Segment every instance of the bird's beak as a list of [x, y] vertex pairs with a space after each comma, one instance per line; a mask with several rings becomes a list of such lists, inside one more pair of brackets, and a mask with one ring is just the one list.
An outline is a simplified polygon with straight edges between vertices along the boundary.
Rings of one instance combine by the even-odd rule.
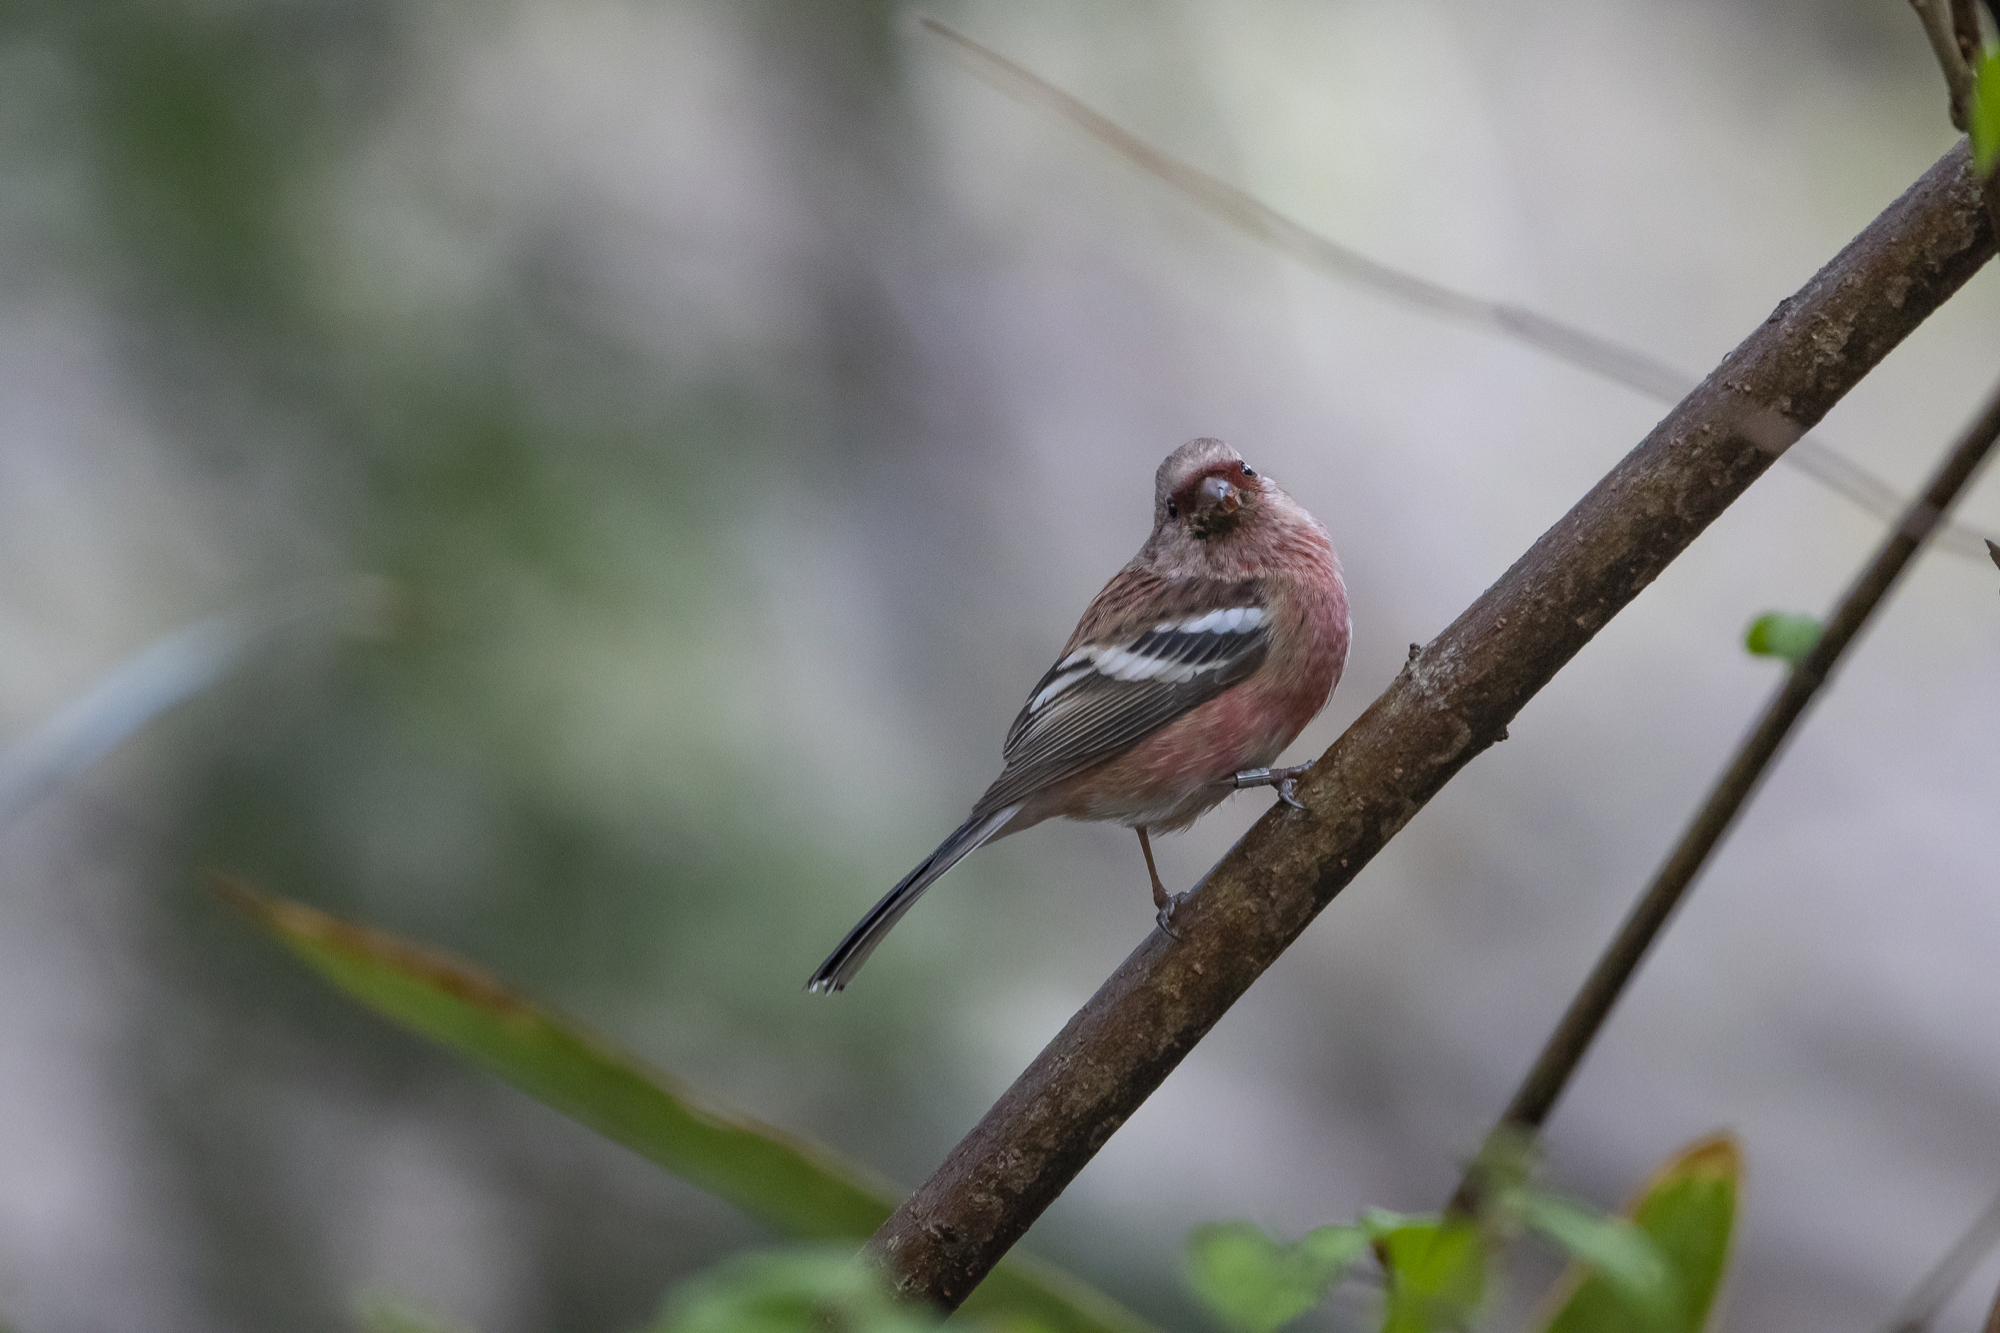
[[1204, 499], [1220, 507], [1224, 513], [1234, 513], [1241, 505], [1240, 493], [1237, 487], [1226, 479], [1219, 477], [1209, 477], [1203, 481], [1200, 490]]

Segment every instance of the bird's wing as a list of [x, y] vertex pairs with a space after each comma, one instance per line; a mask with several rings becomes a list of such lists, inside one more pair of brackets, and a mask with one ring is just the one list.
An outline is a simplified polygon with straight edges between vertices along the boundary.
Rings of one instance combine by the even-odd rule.
[[1108, 585], [1088, 609], [1060, 659], [1038, 683], [1006, 735], [1004, 770], [975, 808], [975, 813], [1017, 804], [1042, 789], [1111, 758], [1253, 673], [1268, 653], [1269, 615], [1261, 580], [1167, 579], [1130, 567]]

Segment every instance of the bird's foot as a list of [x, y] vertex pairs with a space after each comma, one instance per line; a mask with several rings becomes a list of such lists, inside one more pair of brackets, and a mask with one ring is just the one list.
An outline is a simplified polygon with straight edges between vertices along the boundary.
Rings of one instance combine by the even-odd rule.
[[1177, 911], [1188, 895], [1184, 893], [1166, 897], [1157, 910], [1156, 920], [1159, 928], [1171, 938], [1177, 941], [1181, 938], [1173, 923]]
[[1236, 773], [1232, 779], [1233, 788], [1240, 789], [1261, 786], [1276, 787], [1280, 801], [1296, 809], [1306, 809], [1296, 798], [1297, 781], [1312, 767], [1309, 762], [1287, 767], [1251, 769]]

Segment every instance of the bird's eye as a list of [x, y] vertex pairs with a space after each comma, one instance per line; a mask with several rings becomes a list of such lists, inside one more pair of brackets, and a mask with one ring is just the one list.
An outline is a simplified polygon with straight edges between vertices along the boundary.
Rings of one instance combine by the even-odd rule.
[[1254, 469], [1247, 464], [1242, 465], [1242, 473], [1246, 478], [1253, 477], [1258, 475]]
[[1169, 500], [1166, 507], [1167, 516], [1171, 519], [1177, 518], [1178, 514], [1178, 508], [1176, 502]]

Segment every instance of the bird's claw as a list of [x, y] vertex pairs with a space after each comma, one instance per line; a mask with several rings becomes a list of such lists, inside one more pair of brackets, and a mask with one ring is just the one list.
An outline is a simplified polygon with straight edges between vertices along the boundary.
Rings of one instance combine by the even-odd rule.
[[1172, 924], [1177, 911], [1187, 894], [1177, 894], [1169, 897], [1158, 910], [1156, 920], [1159, 928], [1173, 940], [1179, 941], [1181, 937]]
[[1231, 783], [1234, 788], [1241, 789], [1257, 786], [1270, 786], [1276, 789], [1281, 803], [1300, 810], [1307, 809], [1296, 797], [1297, 782], [1311, 766], [1310, 762], [1284, 768], [1260, 768], [1241, 771], [1232, 776]]

